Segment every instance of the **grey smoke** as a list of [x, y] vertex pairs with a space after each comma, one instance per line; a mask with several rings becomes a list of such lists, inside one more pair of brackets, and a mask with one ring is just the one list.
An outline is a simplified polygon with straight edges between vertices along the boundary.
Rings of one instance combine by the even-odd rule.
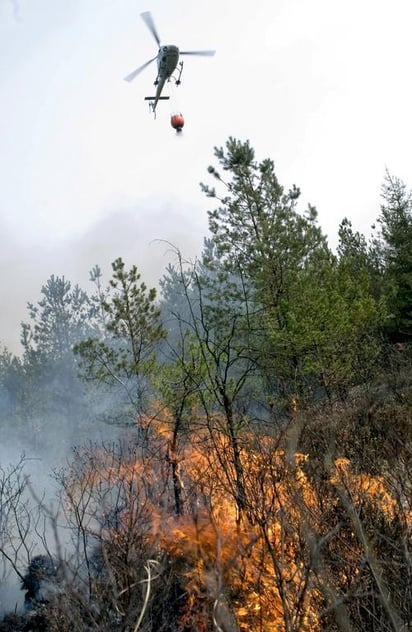
[[191, 208], [179, 203], [150, 199], [143, 205], [117, 210], [103, 214], [101, 219], [82, 234], [69, 236], [66, 240], [54, 240], [53, 235], [45, 234], [42, 240], [31, 241], [28, 234], [14, 235], [7, 226], [1, 226], [3, 247], [0, 252], [0, 269], [1, 273], [0, 300], [3, 307], [0, 313], [0, 347], [6, 347], [14, 353], [20, 354], [20, 323], [27, 320], [27, 302], [36, 303], [40, 297], [41, 287], [51, 275], [63, 276], [74, 284], [78, 283], [85, 291], [92, 291], [89, 282], [89, 271], [98, 263], [107, 281], [111, 275], [111, 263], [120, 255], [128, 265], [136, 265], [141, 273], [143, 281], [150, 287], [156, 286], [169, 262], [174, 256], [166, 242], [170, 242], [180, 250], [186, 258], [195, 258], [200, 252], [204, 236], [207, 231], [206, 213], [198, 208]]
[[20, 5], [18, 1], [19, 0], [9, 0], [11, 5], [12, 9], [13, 16], [16, 22], [21, 22], [22, 20], [21, 14], [20, 11]]

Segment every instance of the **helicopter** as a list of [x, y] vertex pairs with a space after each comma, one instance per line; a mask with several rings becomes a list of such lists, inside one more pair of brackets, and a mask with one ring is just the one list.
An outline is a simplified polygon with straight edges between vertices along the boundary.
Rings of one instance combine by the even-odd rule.
[[170, 97], [162, 95], [162, 91], [166, 82], [170, 80], [176, 68], [179, 64], [178, 76], [175, 80], [176, 85], [180, 85], [183, 66], [183, 61], [179, 61], [180, 56], [185, 55], [210, 56], [214, 56], [215, 50], [180, 51], [176, 45], [161, 45], [160, 38], [150, 11], [140, 13], [143, 20], [157, 43], [159, 47], [157, 55], [127, 75], [124, 80], [130, 82], [155, 60], [157, 60], [158, 71], [156, 79], [154, 83], [156, 87], [156, 92], [155, 96], [144, 97], [149, 101], [149, 106], [154, 114], [159, 101], [169, 99]]

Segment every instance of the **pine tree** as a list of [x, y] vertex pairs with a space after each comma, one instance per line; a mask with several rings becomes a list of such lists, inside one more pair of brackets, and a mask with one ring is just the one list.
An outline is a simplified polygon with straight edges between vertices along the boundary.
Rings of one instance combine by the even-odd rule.
[[297, 398], [304, 401], [319, 396], [319, 388], [330, 395], [345, 391], [355, 379], [359, 345], [365, 331], [375, 327], [375, 300], [369, 296], [369, 289], [365, 290], [367, 296], [353, 305], [338, 264], [338, 258], [333, 255], [317, 222], [317, 210], [310, 204], [303, 213], [296, 208], [301, 191], [295, 186], [286, 191], [277, 179], [273, 161], [268, 159], [258, 162], [249, 143], [229, 138], [225, 148], [216, 148], [215, 153], [220, 166], [227, 175], [224, 180], [217, 168], [210, 167], [209, 172], [217, 182], [216, 186], [201, 185], [208, 197], [218, 201], [218, 207], [209, 212], [209, 224], [213, 241], [226, 269], [242, 277], [246, 288], [250, 289], [250, 314], [253, 318], [255, 354], [259, 356], [262, 373], [272, 394], [288, 402]]
[[407, 190], [405, 184], [398, 178], [391, 176], [387, 171], [382, 190], [383, 202], [381, 206], [381, 214], [378, 220], [381, 226], [382, 244], [382, 255], [385, 272], [386, 288], [391, 315], [388, 328], [388, 332], [391, 338], [400, 341], [410, 340], [412, 336], [412, 192]]
[[157, 344], [164, 338], [165, 334], [160, 317], [160, 311], [156, 304], [156, 290], [147, 288], [135, 265], [128, 271], [122, 259], [118, 258], [112, 264], [113, 275], [110, 281], [110, 295], [103, 294], [101, 306], [103, 314], [99, 321], [105, 326], [99, 337], [90, 337], [76, 345], [75, 352], [79, 357], [83, 377], [90, 380], [96, 380], [110, 386], [120, 386], [126, 394], [134, 411], [141, 411], [143, 406], [143, 396], [148, 387], [148, 377], [154, 368]]

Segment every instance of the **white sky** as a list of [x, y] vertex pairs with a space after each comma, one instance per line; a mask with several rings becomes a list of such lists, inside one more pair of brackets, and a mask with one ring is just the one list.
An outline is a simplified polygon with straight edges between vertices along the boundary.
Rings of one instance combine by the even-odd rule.
[[[161, 239], [175, 243], [187, 258], [199, 254], [207, 228], [207, 213], [211, 201], [200, 192], [199, 181], [208, 181], [207, 168], [213, 161], [213, 146], [224, 144], [229, 135], [251, 142], [259, 158], [272, 157], [281, 183], [287, 188], [294, 183], [302, 189], [302, 208], [309, 202], [317, 207], [321, 224], [334, 246], [339, 222], [347, 215], [357, 229], [367, 234], [379, 213], [380, 189], [386, 167], [410, 186], [412, 92], [410, 79], [412, 3], [408, 0], [257, 0], [253, 3], [236, 0], [43, 0], [0, 0], [0, 227], [3, 237], [0, 252], [0, 342], [17, 351], [21, 321], [26, 319], [26, 301], [38, 302], [41, 286], [51, 274], [64, 275], [88, 290], [88, 271], [97, 263], [110, 275], [110, 262], [118, 256], [137, 265], [148, 284], [156, 284], [171, 256]], [[157, 46], [139, 15], [144, 10], [151, 10], [163, 43], [175, 43], [183, 49], [216, 48], [215, 58], [186, 57], [181, 86], [173, 91], [173, 101], [160, 103], [155, 121], [142, 97], [152, 92], [156, 68], [154, 63], [129, 85], [122, 78], [157, 53]], [[171, 109], [182, 110], [186, 123], [183, 134], [178, 138], [169, 124]]]

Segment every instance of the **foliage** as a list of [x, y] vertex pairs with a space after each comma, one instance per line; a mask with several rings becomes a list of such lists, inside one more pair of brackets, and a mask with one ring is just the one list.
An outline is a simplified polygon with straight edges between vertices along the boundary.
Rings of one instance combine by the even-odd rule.
[[22, 407], [26, 394], [22, 377], [24, 373], [22, 361], [5, 348], [0, 351], [0, 416], [4, 417], [8, 416], [11, 417], [15, 416]]
[[262, 367], [262, 377], [270, 383], [271, 396], [284, 397], [287, 402], [294, 398], [309, 402], [322, 391], [330, 397], [347, 392], [348, 387], [365, 377], [359, 371], [360, 365], [373, 367], [379, 353], [379, 344], [374, 349], [374, 340], [383, 316], [379, 298], [372, 293], [372, 283], [367, 280], [359, 285], [359, 278], [351, 276], [353, 264], [353, 245], [348, 243], [349, 230], [341, 231], [341, 238], [346, 237], [346, 251], [342, 244], [339, 262], [331, 252], [317, 222], [316, 209], [310, 205], [304, 214], [298, 212], [296, 206], [300, 193], [296, 186], [286, 192], [277, 179], [272, 161], [268, 159], [258, 163], [249, 144], [230, 138], [225, 148], [216, 148], [215, 153], [221, 167], [231, 176], [227, 182], [213, 166], [208, 169], [227, 194], [219, 198], [215, 187], [202, 186], [206, 194], [220, 202], [218, 208], [209, 212], [209, 225], [213, 241], [227, 268], [241, 277], [250, 294], [250, 326], [254, 333], [254, 349]]
[[31, 322], [22, 324], [22, 343], [25, 354], [28, 360], [40, 362], [43, 357], [58, 359], [66, 356], [76, 342], [84, 337], [90, 332], [94, 311], [86, 293], [77, 285], [72, 288], [71, 283], [63, 277], [56, 277], [52, 275], [41, 289], [43, 297], [36, 305], [28, 302], [28, 309]]
[[381, 214], [378, 220], [381, 226], [382, 248], [382, 257], [385, 268], [385, 278], [391, 315], [388, 327], [390, 335], [396, 340], [401, 341], [411, 339], [412, 333], [412, 193], [406, 190], [406, 185], [398, 178], [391, 176], [388, 171], [382, 188], [383, 202], [381, 206]]
[[42, 297], [37, 304], [28, 303], [29, 322], [21, 323], [21, 341], [23, 349], [22, 367], [24, 378], [23, 391], [25, 395], [23, 416], [58, 414], [63, 413], [69, 415], [78, 413], [83, 403], [82, 386], [77, 376], [77, 366], [73, 353], [73, 347], [78, 341], [91, 334], [95, 325], [95, 307], [89, 297], [78, 285], [72, 286], [71, 282], [62, 277], [52, 275], [41, 289]]
[[147, 378], [154, 369], [156, 344], [166, 336], [160, 320], [160, 312], [155, 303], [156, 293], [155, 289], [148, 290], [141, 278], [135, 265], [128, 272], [122, 259], [118, 258], [112, 264], [113, 274], [110, 284], [110, 295], [103, 298], [101, 304], [105, 326], [103, 331], [99, 337], [90, 337], [79, 342], [75, 347], [75, 352], [80, 358], [80, 364], [84, 377], [89, 380], [96, 380], [111, 385], [120, 385], [127, 394], [129, 401], [135, 410], [141, 410], [143, 394], [147, 385]]

